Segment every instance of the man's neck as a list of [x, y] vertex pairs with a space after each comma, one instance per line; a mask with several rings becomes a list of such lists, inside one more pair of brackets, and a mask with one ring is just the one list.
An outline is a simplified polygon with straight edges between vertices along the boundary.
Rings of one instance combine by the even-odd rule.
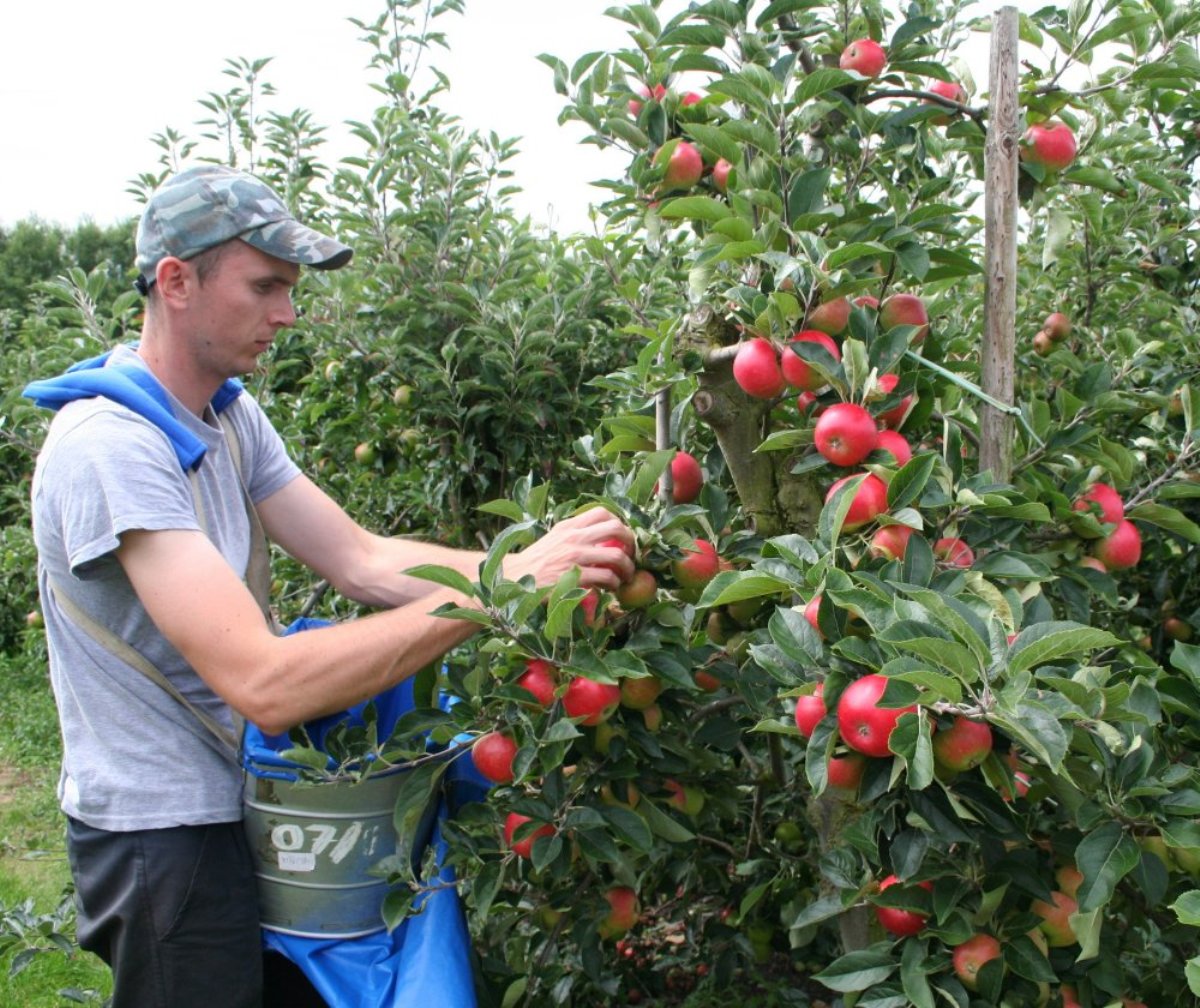
[[185, 408], [203, 420], [209, 403], [222, 383], [221, 379], [200, 372], [183, 354], [167, 352], [162, 340], [156, 338], [152, 331], [145, 330], [136, 352], [156, 378]]

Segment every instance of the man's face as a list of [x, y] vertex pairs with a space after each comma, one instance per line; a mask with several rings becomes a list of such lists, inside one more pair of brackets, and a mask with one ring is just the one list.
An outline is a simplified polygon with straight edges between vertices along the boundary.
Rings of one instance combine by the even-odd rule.
[[257, 366], [259, 356], [270, 348], [278, 331], [293, 324], [297, 317], [291, 301], [291, 292], [299, 276], [300, 266], [270, 256], [239, 240], [234, 240], [218, 259], [213, 269], [202, 282], [197, 281], [189, 319], [193, 353], [204, 368], [220, 375], [222, 379], [250, 372]]

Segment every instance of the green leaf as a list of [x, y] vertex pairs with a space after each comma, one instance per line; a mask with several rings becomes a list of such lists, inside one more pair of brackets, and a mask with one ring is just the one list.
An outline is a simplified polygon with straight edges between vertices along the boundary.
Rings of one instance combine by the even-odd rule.
[[706, 221], [712, 223], [733, 216], [733, 210], [725, 202], [714, 197], [700, 196], [684, 196], [671, 199], [662, 205], [659, 212], [664, 219], [673, 220], [685, 219]]
[[797, 90], [795, 96], [797, 104], [802, 104], [847, 84], [855, 83], [859, 78], [843, 70], [831, 68], [821, 68], [806, 77]]
[[1179, 536], [1194, 544], [1200, 543], [1200, 527], [1176, 509], [1152, 502], [1143, 502], [1126, 511], [1126, 518], [1155, 525]]
[[862, 991], [888, 978], [898, 966], [889, 948], [876, 946], [865, 950], [850, 952], [833, 961], [824, 969], [815, 974], [813, 978], [832, 990], [844, 993]]
[[658, 808], [656, 804], [649, 799], [643, 799], [638, 805], [635, 811], [645, 820], [648, 827], [655, 835], [670, 843], [689, 843], [695, 841], [695, 834], [665, 812]]
[[1084, 876], [1077, 895], [1080, 912], [1086, 912], [1102, 908], [1111, 900], [1117, 883], [1136, 867], [1141, 858], [1141, 849], [1134, 839], [1116, 822], [1107, 822], [1092, 831], [1078, 845], [1075, 852], [1075, 863]]
[[1009, 675], [1062, 659], [1084, 660], [1092, 650], [1119, 644], [1119, 639], [1106, 631], [1067, 621], [1050, 621], [1034, 624], [1022, 630], [1010, 648], [1008, 659]]
[[937, 456], [932, 453], [923, 453], [915, 456], [893, 476], [888, 488], [888, 497], [889, 509], [893, 510], [912, 504], [920, 499], [937, 462]]
[[457, 591], [468, 597], [475, 597], [475, 583], [459, 572], [447, 567], [426, 564], [406, 569], [401, 573], [412, 577], [433, 582]]
[[1192, 890], [1182, 894], [1171, 906], [1182, 924], [1195, 927], [1200, 927], [1200, 890]]
[[901, 979], [903, 988], [910, 1004], [916, 1008], [934, 1008], [935, 1003], [928, 977], [925, 942], [911, 940], [904, 943], [901, 962]]
[[818, 168], [804, 172], [794, 180], [788, 193], [787, 202], [788, 217], [794, 220], [802, 215], [817, 212], [825, 205], [825, 194], [831, 175], [831, 168]]

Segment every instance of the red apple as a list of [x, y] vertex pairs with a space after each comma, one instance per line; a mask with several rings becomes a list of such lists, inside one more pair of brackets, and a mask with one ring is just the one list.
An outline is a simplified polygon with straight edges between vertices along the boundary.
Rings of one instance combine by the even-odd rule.
[[888, 429], [878, 430], [876, 448], [887, 452], [891, 454], [897, 467], [902, 466], [912, 459], [913, 452], [910, 444], [901, 434], [894, 430]]
[[533, 658], [526, 661], [526, 671], [516, 679], [515, 683], [533, 695], [540, 707], [549, 708], [554, 702], [557, 685], [557, 679], [554, 665], [544, 659]]
[[1190, 641], [1193, 635], [1193, 629], [1189, 623], [1176, 616], [1169, 616], [1163, 621], [1162, 628], [1165, 635], [1172, 640], [1185, 642]]
[[[926, 89], [931, 93], [961, 104], [966, 104], [967, 96], [965, 90], [960, 83], [953, 81], [933, 80]], [[940, 125], [944, 125], [950, 122], [952, 115], [958, 115], [957, 109], [952, 113], [948, 109], [946, 113], [931, 117], [931, 122]], [[925, 98], [927, 104], [941, 105]]]
[[975, 558], [972, 548], [963, 540], [956, 537], [944, 537], [937, 540], [932, 548], [934, 556], [942, 560], [949, 566], [963, 568], [969, 568], [974, 562]]
[[670, 794], [668, 801], [672, 806], [690, 816], [697, 816], [705, 805], [705, 797], [702, 791], [694, 787], [685, 785], [674, 779], [666, 779], [663, 783], [665, 788]]
[[824, 683], [817, 683], [813, 691], [797, 697], [794, 715], [796, 725], [802, 736], [806, 738], [810, 738], [815, 727], [827, 713], [827, 709], [823, 699]]
[[979, 971], [984, 964], [1000, 957], [1002, 953], [1000, 943], [994, 936], [984, 933], [978, 933], [955, 947], [952, 953], [952, 963], [955, 974], [967, 989], [973, 991], [977, 990], [977, 979]]
[[1102, 483], [1094, 483], [1073, 502], [1074, 511], [1098, 511], [1099, 520], [1107, 524], [1119, 524], [1124, 518], [1124, 503], [1119, 493], [1110, 485]]
[[495, 783], [510, 783], [513, 779], [513, 760], [518, 750], [516, 742], [510, 737], [500, 732], [493, 731], [479, 736], [472, 747], [471, 754], [475, 766], [481, 775]]
[[1060, 891], [1072, 898], [1077, 898], [1077, 891], [1083, 880], [1083, 873], [1074, 864], [1067, 864], [1059, 867], [1055, 873], [1055, 879]]
[[814, 429], [814, 444], [821, 455], [829, 461], [841, 466], [853, 466], [864, 460], [877, 445], [878, 429], [872, 414], [861, 405], [843, 402], [834, 404], [824, 411], [818, 419]]
[[818, 329], [798, 331], [781, 355], [781, 370], [786, 382], [796, 388], [813, 391], [824, 385], [825, 381], [813, 367], [795, 352], [791, 349], [801, 343], [815, 343], [825, 348], [836, 362], [841, 360], [840, 349], [835, 341], [827, 334]]
[[703, 96], [697, 92], [693, 91], [688, 91], [683, 94], [680, 99], [680, 107], [688, 107], [697, 104], [702, 101]]
[[531, 821], [530, 817], [513, 812], [506, 817], [503, 833], [506, 845], [519, 856], [526, 859], [530, 859], [534, 842], [538, 837], [554, 835], [554, 828], [547, 824], [542, 824], [520, 839], [513, 840], [518, 828]]
[[1063, 312], [1053, 312], [1047, 316], [1041, 329], [1055, 342], [1059, 342], [1065, 339], [1071, 332], [1071, 321]]
[[701, 589], [715, 576], [719, 569], [720, 560], [714, 545], [706, 539], [694, 539], [693, 545], [684, 548], [685, 556], [672, 562], [672, 572], [677, 583], [685, 589]]
[[1050, 120], [1029, 126], [1025, 132], [1019, 146], [1019, 155], [1022, 160], [1042, 166], [1048, 172], [1059, 171], [1066, 168], [1074, 161], [1077, 151], [1076, 139], [1071, 129], [1062, 122], [1055, 120]]
[[844, 331], [848, 325], [851, 306], [849, 299], [843, 296], [831, 299], [818, 305], [810, 310], [806, 319], [806, 325], [811, 329], [819, 330], [829, 335], [837, 335]]
[[829, 786], [840, 790], [853, 792], [857, 790], [860, 785], [867, 766], [867, 759], [862, 753], [852, 752], [842, 755], [830, 755], [826, 765], [827, 781]]
[[704, 669], [696, 669], [693, 673], [693, 681], [698, 688], [705, 692], [715, 692], [721, 688], [722, 684], [721, 680], [714, 674]]
[[637, 924], [640, 911], [636, 891], [629, 887], [619, 886], [610, 888], [604, 895], [609, 905], [609, 911], [598, 925], [597, 929], [601, 937], [605, 939], [620, 937]]
[[940, 729], [932, 736], [932, 747], [935, 760], [942, 768], [954, 772], [961, 772], [972, 769], [982, 763], [993, 748], [993, 735], [990, 726], [985, 722], [970, 719], [960, 714], [948, 729]]
[[737, 352], [732, 366], [734, 379], [741, 389], [753, 398], [772, 399], [782, 392], [786, 384], [776, 350], [770, 341], [762, 337], [754, 337], [742, 343]]
[[[653, 92], [649, 87], [644, 85], [638, 88], [638, 92], [643, 99], [650, 99], [656, 102], [660, 101], [666, 96], [667, 90], [664, 85], [659, 84], [654, 87]], [[643, 103], [636, 99], [631, 99], [628, 103], [628, 108], [631, 115], [637, 117], [640, 113], [643, 107]]]
[[887, 63], [886, 50], [872, 39], [859, 39], [847, 46], [840, 56], [839, 65], [841, 69], [856, 72], [867, 78], [875, 78], [882, 72]]
[[919, 327], [912, 339], [913, 344], [920, 344], [926, 337], [929, 327], [929, 319], [927, 310], [921, 298], [915, 295], [904, 293], [898, 293], [890, 296], [881, 304], [879, 317], [880, 325], [885, 332], [898, 325], [911, 325]]
[[[700, 153], [695, 146], [686, 141], [680, 140], [674, 144], [666, 158], [666, 165], [663, 176], [662, 185], [664, 189], [688, 189], [697, 184], [703, 172], [703, 161]], [[655, 164], [662, 164], [668, 145], [663, 145], [655, 155], [654, 160]]]
[[885, 676], [873, 673], [864, 676], [850, 683], [843, 691], [838, 701], [837, 716], [839, 735], [849, 747], [869, 756], [884, 757], [892, 755], [888, 740], [902, 714], [916, 711], [915, 705], [898, 708], [880, 707], [879, 703], [890, 680]]
[[[925, 927], [927, 916], [916, 911], [880, 906], [875, 906], [875, 912], [878, 920], [885, 929], [893, 935], [905, 937], [917, 934]], [[879, 889], [880, 893], [896, 884], [904, 884], [894, 875], [889, 875], [880, 882]], [[921, 888], [931, 892], [933, 886], [928, 880], [915, 883]]]
[[[903, 425], [913, 401], [914, 396], [910, 393], [904, 396], [899, 404], [878, 414], [877, 419], [884, 427], [897, 430]], [[891, 396], [900, 380], [896, 374], [886, 373], [879, 376], [877, 380], [877, 386], [887, 396]]]
[[588, 726], [595, 726], [608, 719], [616, 709], [620, 701], [621, 695], [620, 687], [614, 684], [601, 683], [578, 675], [570, 681], [563, 696], [563, 710], [569, 718], [581, 718], [581, 724]]
[[728, 181], [733, 165], [727, 159], [721, 158], [714, 164], [711, 175], [714, 186], [721, 192], [727, 192]]
[[672, 498], [674, 503], [683, 504], [694, 502], [699, 495], [704, 481], [702, 468], [696, 458], [688, 452], [677, 451], [670, 465], [672, 484]]
[[1045, 331], [1040, 330], [1033, 338], [1032, 345], [1034, 352], [1040, 357], [1047, 357], [1053, 350], [1054, 346], [1054, 342]]
[[1108, 571], [1131, 569], [1138, 564], [1141, 554], [1141, 539], [1139, 531], [1129, 520], [1123, 519], [1117, 525], [1113, 532], [1098, 541], [1093, 548], [1093, 555], [1102, 562]]
[[[855, 491], [853, 499], [842, 526], [844, 531], [852, 531], [872, 521], [887, 510], [887, 485], [874, 474], [867, 474]], [[827, 491], [825, 502], [828, 504], [838, 490], [847, 482], [859, 478], [862, 474], [851, 474], [836, 481]]]
[[870, 541], [869, 550], [872, 555], [890, 560], [897, 560], [903, 558], [910, 538], [914, 530], [908, 526], [896, 524], [881, 526], [873, 535]]
[[1049, 901], [1034, 900], [1029, 909], [1041, 919], [1037, 926], [1045, 936], [1050, 947], [1055, 948], [1065, 947], [1075, 944], [1077, 939], [1069, 921], [1069, 915], [1077, 910], [1077, 901], [1060, 890], [1054, 890]]
[[823, 634], [819, 625], [819, 609], [822, 596], [818, 593], [805, 605], [804, 612], [805, 619], [809, 622], [815, 632], [823, 639]]

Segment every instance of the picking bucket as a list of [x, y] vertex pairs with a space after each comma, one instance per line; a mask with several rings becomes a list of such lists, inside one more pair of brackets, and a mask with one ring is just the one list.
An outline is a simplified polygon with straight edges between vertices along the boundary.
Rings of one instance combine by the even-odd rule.
[[[381, 861], [397, 853], [397, 837], [393, 823], [394, 804], [406, 770], [400, 769], [371, 775], [361, 781], [297, 782], [274, 776], [245, 775], [244, 823], [256, 869], [262, 927], [290, 935], [315, 938], [355, 938], [383, 930], [382, 903], [390, 888], [385, 877], [370, 872]], [[437, 809], [431, 805], [411, 848], [417, 858], [427, 845]]]

